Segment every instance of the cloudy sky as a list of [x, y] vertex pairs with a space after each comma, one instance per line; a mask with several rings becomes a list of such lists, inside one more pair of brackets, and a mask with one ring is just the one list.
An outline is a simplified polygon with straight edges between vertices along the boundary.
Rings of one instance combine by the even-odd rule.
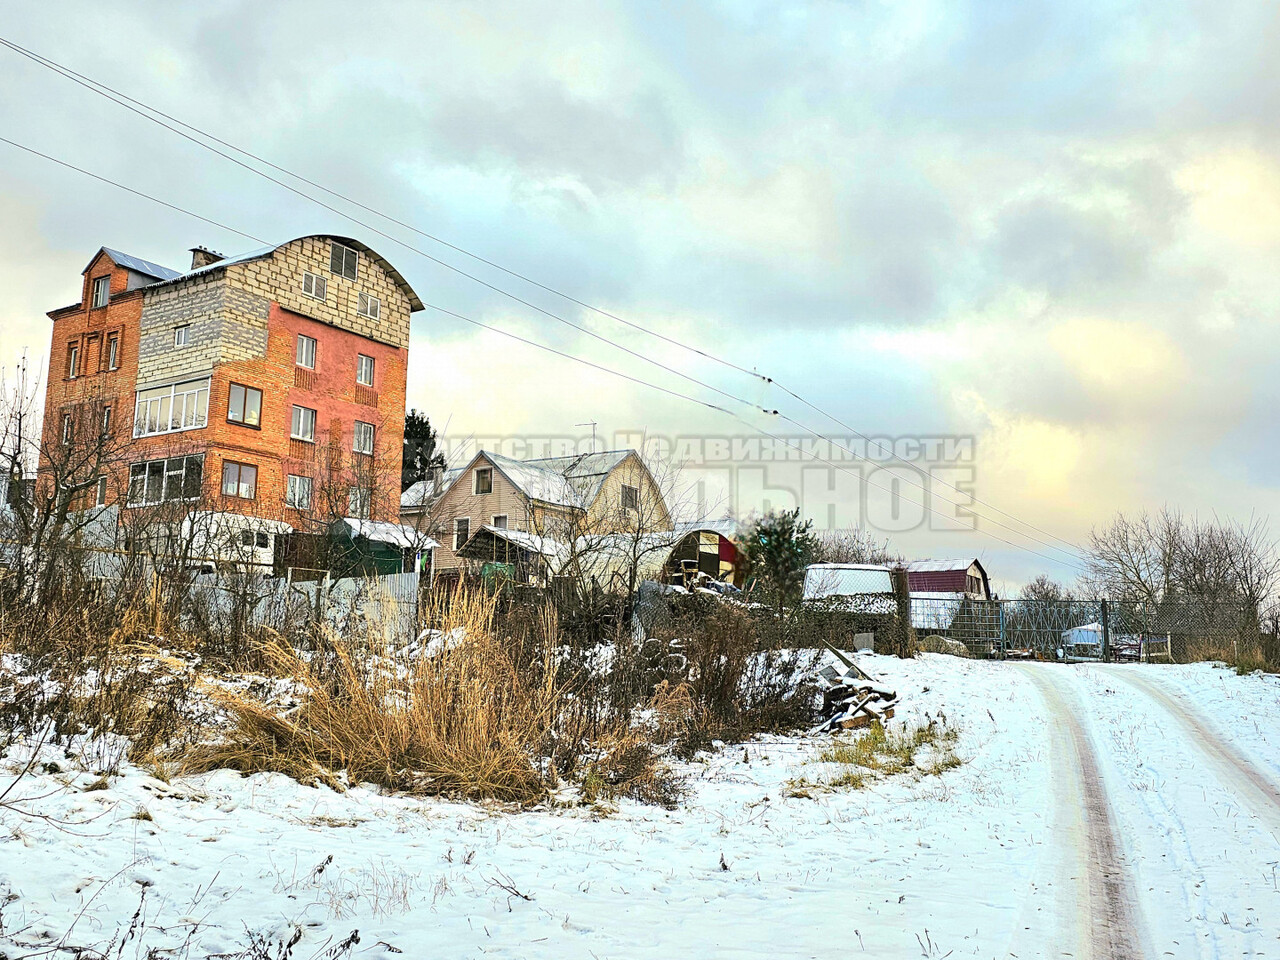
[[[1203, 514], [1269, 514], [1278, 504], [1280, 445], [1274, 412], [1280, 399], [1280, 145], [1279, 7], [1264, 2], [774, 3], [308, 3], [219, 2], [104, 12], [101, 4], [10, 5], [0, 34], [231, 142], [575, 298], [769, 376], [858, 431], [876, 437], [973, 437], [973, 458], [946, 476], [1012, 515], [1073, 543], [1116, 510], [1173, 503]], [[9, 51], [0, 49], [0, 134], [272, 242], [324, 231], [361, 237], [401, 268], [424, 300], [743, 414], [749, 424], [580, 366], [428, 310], [415, 316], [409, 399], [459, 443], [469, 438], [582, 436], [594, 420], [602, 438], [643, 430], [651, 437], [807, 436], [803, 431], [586, 336], [220, 159]], [[195, 243], [234, 253], [257, 244], [0, 145], [0, 364], [48, 355], [48, 309], [77, 300], [81, 269], [101, 244], [181, 269]], [[637, 331], [361, 212], [382, 231], [709, 385], [842, 439], [851, 432], [760, 381]], [[873, 489], [864, 510], [910, 555], [978, 555], [1009, 586], [1043, 570], [1070, 580], [1072, 568], [998, 541], [999, 536], [1056, 558], [1062, 555], [989, 522], [966, 534], [917, 523]], [[717, 463], [722, 489], [707, 498], [745, 512], [816, 484], [806, 512], [841, 524], [864, 503], [854, 464], [827, 477], [754, 462], [727, 480]], [[935, 485], [935, 508], [961, 495]]]

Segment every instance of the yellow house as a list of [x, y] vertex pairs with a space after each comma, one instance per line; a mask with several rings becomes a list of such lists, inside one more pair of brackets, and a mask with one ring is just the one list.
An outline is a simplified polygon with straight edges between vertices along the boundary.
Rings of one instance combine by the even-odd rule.
[[437, 572], [460, 568], [459, 549], [481, 531], [513, 531], [538, 549], [549, 553], [587, 538], [621, 534], [641, 534], [672, 530], [672, 519], [661, 489], [635, 450], [620, 450], [571, 456], [520, 461], [482, 450], [468, 464], [438, 480], [410, 488], [402, 502], [402, 520], [423, 526], [441, 542], [434, 558]]

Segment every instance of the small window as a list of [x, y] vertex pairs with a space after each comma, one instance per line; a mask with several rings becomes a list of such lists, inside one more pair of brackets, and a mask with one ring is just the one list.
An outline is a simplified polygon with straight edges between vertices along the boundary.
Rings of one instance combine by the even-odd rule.
[[367, 487], [351, 486], [349, 490], [348, 505], [348, 516], [359, 519], [368, 519], [370, 514], [371, 491]]
[[189, 325], [182, 325], [174, 328], [174, 347], [180, 347], [187, 345], [189, 341]]
[[95, 506], [104, 506], [106, 502], [107, 488], [107, 477], [104, 475], [97, 478], [95, 490]]
[[316, 358], [316, 339], [299, 334], [297, 338], [296, 359], [296, 365], [309, 369], [314, 369]]
[[64, 413], [62, 419], [61, 440], [63, 444], [70, 444], [73, 438], [74, 428], [72, 415], [69, 413]]
[[630, 485], [623, 484], [621, 488], [621, 503], [623, 510], [634, 511], [638, 511], [639, 503], [639, 492], [638, 487]]
[[311, 509], [313, 478], [294, 475], [289, 475], [287, 479], [286, 494], [286, 505], [301, 510]]
[[488, 494], [492, 492], [492, 468], [482, 468], [476, 470], [474, 476], [474, 493], [478, 495]]
[[108, 337], [108, 369], [113, 370], [117, 369], [119, 364], [119, 335], [113, 334]]
[[354, 249], [334, 241], [331, 248], [331, 271], [335, 274], [353, 281], [357, 279], [358, 271], [358, 252]]
[[304, 295], [322, 301], [326, 299], [327, 291], [327, 280], [321, 276], [308, 272], [304, 272], [303, 283], [303, 291]]
[[376, 320], [380, 317], [380, 299], [362, 292], [358, 296], [357, 314]]
[[109, 404], [103, 406], [102, 410], [101, 429], [102, 436], [105, 438], [110, 434], [112, 422], [112, 406]]
[[292, 411], [291, 438], [315, 442], [316, 411], [312, 409], [294, 405]]
[[104, 276], [93, 279], [91, 307], [93, 310], [107, 306], [110, 290], [110, 276]]
[[73, 379], [77, 377], [79, 372], [79, 360], [80, 352], [78, 343], [68, 344], [66, 378]]
[[235, 383], [231, 383], [229, 388], [228, 411], [227, 418], [229, 422], [242, 424], [247, 426], [260, 427], [260, 423], [262, 400], [262, 390]]
[[469, 538], [469, 518], [461, 518], [454, 521], [453, 550], [456, 552]]
[[374, 382], [374, 373], [375, 363], [374, 358], [361, 354], [357, 355], [357, 365], [356, 380], [358, 384], [372, 387]]
[[504, 514], [500, 515], [494, 515], [492, 519], [492, 526], [497, 529], [507, 529], [508, 521], [507, 515]]
[[240, 532], [239, 538], [241, 546], [250, 547], [265, 548], [270, 546], [270, 535], [264, 531], [257, 531], [249, 529], [245, 529]]
[[372, 455], [374, 451], [374, 444], [375, 428], [373, 424], [355, 420], [354, 429], [353, 451], [362, 454]]
[[226, 461], [223, 465], [222, 492], [224, 496], [245, 499], [254, 499], [256, 494], [257, 467], [252, 465]]

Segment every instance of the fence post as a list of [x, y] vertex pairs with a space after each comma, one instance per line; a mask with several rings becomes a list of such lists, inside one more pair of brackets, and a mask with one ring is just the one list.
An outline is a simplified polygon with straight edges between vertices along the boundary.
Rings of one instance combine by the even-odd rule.
[[1111, 658], [1110, 653], [1109, 602], [1104, 598], [1101, 602], [1102, 647], [1102, 661], [1109, 662]]
[[1004, 601], [997, 601], [997, 607], [999, 614], [999, 644], [1002, 660], [1007, 650], [1006, 634], [1005, 625], [1005, 608]]

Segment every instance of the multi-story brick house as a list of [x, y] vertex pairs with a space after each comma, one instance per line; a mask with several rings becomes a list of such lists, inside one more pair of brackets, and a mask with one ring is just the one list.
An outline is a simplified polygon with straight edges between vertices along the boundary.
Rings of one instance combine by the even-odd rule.
[[124, 512], [176, 502], [218, 513], [252, 517], [305, 529], [344, 515], [394, 521], [398, 510], [410, 318], [423, 305], [404, 278], [374, 250], [351, 238], [317, 235], [227, 258], [198, 247], [193, 252], [191, 269], [183, 274], [103, 247], [84, 269], [81, 302], [49, 312], [53, 327], [46, 396], [41, 474], [46, 481], [54, 466], [47, 452], [76, 442], [87, 431], [103, 431], [114, 452], [87, 494], [88, 503], [119, 505]]

